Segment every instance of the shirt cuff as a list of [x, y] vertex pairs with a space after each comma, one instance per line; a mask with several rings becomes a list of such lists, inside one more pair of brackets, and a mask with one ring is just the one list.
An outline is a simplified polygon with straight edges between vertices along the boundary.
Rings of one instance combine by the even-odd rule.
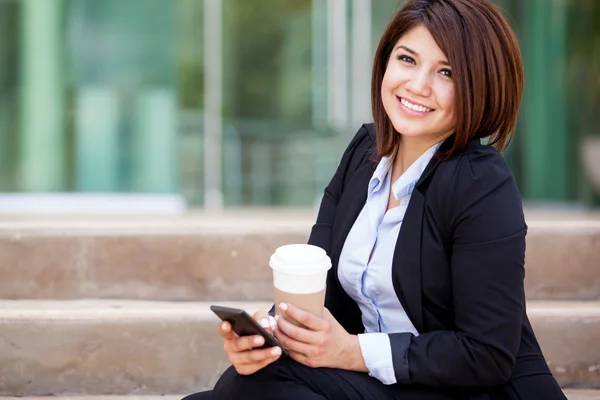
[[391, 345], [389, 337], [386, 333], [369, 333], [365, 334], [358, 334], [358, 338], [362, 356], [366, 366], [369, 371], [369, 375], [379, 380], [384, 384], [389, 385], [397, 383], [396, 377], [394, 371]]

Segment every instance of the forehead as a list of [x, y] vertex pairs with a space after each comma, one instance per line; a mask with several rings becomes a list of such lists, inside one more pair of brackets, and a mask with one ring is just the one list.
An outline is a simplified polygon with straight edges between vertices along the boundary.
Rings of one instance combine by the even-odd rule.
[[395, 50], [399, 46], [404, 46], [416, 52], [421, 58], [435, 58], [436, 60], [444, 60], [447, 58], [427, 28], [422, 25], [418, 25], [399, 38], [394, 47]]

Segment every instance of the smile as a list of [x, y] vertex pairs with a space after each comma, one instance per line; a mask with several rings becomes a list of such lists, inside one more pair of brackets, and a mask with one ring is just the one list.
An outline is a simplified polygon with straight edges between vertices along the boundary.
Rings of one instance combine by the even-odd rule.
[[410, 110], [422, 113], [428, 113], [436, 110], [420, 105], [414, 104], [403, 98], [398, 97], [402, 105]]

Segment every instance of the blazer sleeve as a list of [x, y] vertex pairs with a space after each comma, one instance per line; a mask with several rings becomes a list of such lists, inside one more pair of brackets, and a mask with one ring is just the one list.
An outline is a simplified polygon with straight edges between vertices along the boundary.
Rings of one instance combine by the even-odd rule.
[[331, 250], [332, 229], [338, 202], [347, 181], [358, 167], [371, 148], [373, 141], [370, 135], [367, 125], [363, 125], [351, 141], [344, 152], [340, 162], [333, 177], [325, 189], [323, 197], [321, 201], [316, 222], [313, 226], [307, 243], [323, 248], [329, 255]]
[[505, 383], [512, 373], [520, 341], [523, 319], [525, 313], [524, 268], [526, 227], [520, 195], [510, 172], [500, 154], [493, 149], [483, 149], [472, 154], [464, 154], [443, 178], [446, 190], [439, 190], [439, 207], [448, 210], [445, 217], [452, 240], [450, 262], [453, 296], [454, 330], [425, 332], [417, 336], [407, 333], [391, 334], [394, 368], [398, 381], [405, 384], [445, 387], [489, 387]]

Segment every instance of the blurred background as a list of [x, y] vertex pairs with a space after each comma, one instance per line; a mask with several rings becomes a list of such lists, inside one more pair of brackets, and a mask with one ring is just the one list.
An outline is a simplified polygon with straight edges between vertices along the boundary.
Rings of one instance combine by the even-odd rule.
[[[176, 199], [191, 208], [258, 206], [308, 207], [315, 205], [338, 163], [342, 151], [362, 123], [370, 121], [370, 74], [374, 50], [387, 22], [402, 2], [391, 0], [0, 0], [0, 193], [9, 194], [141, 194]], [[600, 0], [496, 0], [518, 32], [526, 68], [526, 88], [516, 136], [506, 155], [527, 204], [586, 209], [598, 206], [600, 186]]]

